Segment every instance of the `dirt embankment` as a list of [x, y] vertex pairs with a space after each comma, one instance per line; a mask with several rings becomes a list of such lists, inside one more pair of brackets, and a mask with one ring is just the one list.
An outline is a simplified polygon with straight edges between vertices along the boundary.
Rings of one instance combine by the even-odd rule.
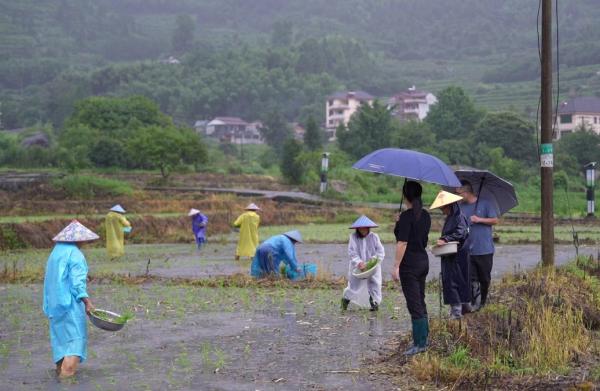
[[[54, 207], [53, 214], [61, 214], [77, 216], [78, 220], [99, 234], [103, 240], [105, 228], [103, 224], [104, 218], [97, 215], [104, 215], [110, 205], [121, 202], [126, 208], [134, 229], [128, 237], [128, 243], [176, 243], [189, 242], [191, 226], [187, 211], [193, 207], [201, 210], [209, 217], [208, 235], [228, 233], [232, 231], [232, 224], [236, 217], [243, 212], [248, 200], [230, 196], [206, 196], [201, 199], [130, 199], [103, 201], [97, 200], [82, 202], [37, 201], [47, 214], [49, 208]], [[311, 222], [334, 222], [340, 216], [358, 213], [352, 208], [328, 208], [292, 203], [280, 203], [268, 200], [260, 200], [261, 225], [272, 225], [301, 224]], [[69, 218], [57, 218], [40, 221], [29, 221], [0, 224], [0, 250], [24, 248], [49, 248], [52, 244], [51, 240], [71, 219]], [[179, 216], [151, 215], [150, 211], [154, 213], [177, 213]], [[33, 206], [27, 205], [28, 210]]]

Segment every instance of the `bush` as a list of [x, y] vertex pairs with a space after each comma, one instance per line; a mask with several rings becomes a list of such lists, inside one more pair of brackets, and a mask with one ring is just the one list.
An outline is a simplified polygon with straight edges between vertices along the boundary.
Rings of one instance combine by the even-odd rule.
[[133, 188], [127, 183], [122, 181], [91, 176], [78, 175], [74, 175], [52, 181], [52, 185], [55, 189], [63, 191], [68, 197], [75, 198], [92, 198], [100, 196], [128, 196], [133, 194]]

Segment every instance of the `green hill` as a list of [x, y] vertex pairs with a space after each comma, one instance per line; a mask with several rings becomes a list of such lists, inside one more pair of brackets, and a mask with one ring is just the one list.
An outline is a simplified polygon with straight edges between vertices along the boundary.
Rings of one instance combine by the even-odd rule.
[[[530, 113], [537, 106], [538, 84], [536, 17], [537, 1], [509, 0], [307, 0], [299, 1], [257, 0], [0, 0], [0, 97], [3, 127], [9, 128], [49, 121], [59, 125], [69, 113], [75, 100], [93, 94], [143, 94], [158, 101], [162, 109], [182, 122], [218, 115], [243, 115], [249, 119], [262, 118], [270, 111], [280, 111], [290, 119], [303, 119], [309, 114], [322, 115], [322, 99], [336, 88], [364, 89], [374, 94], [386, 96], [413, 84], [435, 92], [448, 85], [461, 85], [474, 97], [477, 103], [491, 109], [513, 108], [522, 113]], [[600, 11], [596, 0], [579, 0], [559, 3], [562, 93], [600, 94], [600, 30], [596, 26]], [[180, 67], [164, 65], [158, 61], [172, 55], [183, 61]], [[179, 40], [172, 40], [179, 25]]]

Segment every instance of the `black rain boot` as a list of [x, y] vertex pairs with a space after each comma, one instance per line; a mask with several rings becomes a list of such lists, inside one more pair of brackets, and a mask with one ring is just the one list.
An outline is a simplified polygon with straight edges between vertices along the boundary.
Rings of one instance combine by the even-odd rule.
[[370, 311], [378, 311], [378, 303], [375, 303], [370, 295], [369, 300], [371, 306]]
[[348, 306], [350, 302], [351, 301], [345, 298], [342, 298], [341, 301], [341, 309], [345, 311], [346, 309], [347, 311]]

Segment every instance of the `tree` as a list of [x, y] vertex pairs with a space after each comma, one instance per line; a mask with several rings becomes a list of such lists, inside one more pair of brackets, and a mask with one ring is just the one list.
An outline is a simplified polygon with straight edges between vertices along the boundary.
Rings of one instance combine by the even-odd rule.
[[515, 113], [507, 112], [501, 112], [499, 113], [487, 113], [483, 119], [478, 123], [474, 130], [473, 137], [475, 143], [488, 145], [490, 147], [501, 147], [507, 157], [518, 160], [528, 162], [533, 162], [537, 160], [537, 150], [534, 138], [534, 134], [535, 128], [533, 124], [524, 120]]
[[304, 136], [304, 143], [308, 150], [312, 151], [316, 151], [321, 149], [323, 145], [323, 135], [316, 121], [313, 116], [310, 116], [307, 121], [306, 126], [306, 132]]
[[443, 90], [438, 97], [438, 102], [432, 106], [425, 120], [430, 126], [438, 140], [455, 139], [464, 139], [470, 136], [476, 125], [484, 113], [475, 107], [472, 101], [462, 88], [454, 86], [450, 86]]
[[436, 138], [434, 133], [431, 130], [428, 124], [424, 122], [410, 121], [402, 124], [394, 135], [393, 139], [393, 143], [400, 148], [418, 150], [424, 152], [432, 152], [435, 147]]
[[340, 149], [355, 158], [359, 158], [375, 150], [390, 146], [392, 142], [392, 137], [397, 131], [399, 126], [397, 121], [393, 118], [388, 108], [376, 100], [372, 105], [364, 104], [352, 117], [346, 131], [340, 131], [336, 133]]
[[144, 168], [148, 169], [159, 168], [162, 176], [166, 179], [174, 168], [183, 162], [181, 150], [185, 148], [186, 139], [182, 135], [176, 127], [167, 127], [163, 128], [156, 126], [150, 126], [138, 129], [135, 135], [129, 142], [128, 148], [132, 158], [139, 168]]
[[306, 171], [306, 167], [300, 163], [298, 158], [302, 153], [303, 149], [301, 143], [294, 139], [289, 139], [284, 143], [283, 152], [281, 159], [280, 168], [283, 176], [290, 184], [298, 184], [302, 183], [304, 175]]
[[292, 45], [293, 41], [293, 25], [291, 21], [287, 20], [278, 20], [273, 25], [273, 29], [271, 37], [271, 42], [272, 46], [279, 47], [288, 47]]
[[90, 161], [97, 167], [125, 167], [127, 162], [127, 154], [123, 145], [120, 141], [111, 138], [103, 137], [94, 144], [89, 153]]
[[[590, 162], [600, 162], [600, 136], [596, 134], [584, 127], [580, 127], [572, 134], [563, 135], [556, 145], [557, 149], [556, 153], [557, 157], [557, 161], [575, 161], [578, 167], [570, 165], [571, 174], [581, 173], [584, 165]], [[570, 167], [561, 167], [567, 171]]]
[[154, 102], [147, 98], [139, 96], [132, 96], [125, 98], [101, 97], [92, 97], [81, 100], [75, 104], [75, 110], [67, 122], [67, 127], [71, 127], [81, 125], [100, 131], [103, 135], [123, 140], [129, 137], [132, 132], [138, 127], [155, 125], [163, 127], [173, 124], [171, 118], [160, 112], [159, 108]]
[[279, 111], [271, 111], [266, 117], [260, 130], [268, 145], [272, 147], [279, 156], [282, 153], [283, 147], [286, 141], [292, 137], [292, 131], [288, 123]]
[[189, 15], [178, 15], [176, 19], [176, 26], [172, 38], [172, 46], [173, 50], [177, 53], [183, 53], [188, 51], [192, 49], [193, 45], [195, 28], [196, 26], [194, 19]]

